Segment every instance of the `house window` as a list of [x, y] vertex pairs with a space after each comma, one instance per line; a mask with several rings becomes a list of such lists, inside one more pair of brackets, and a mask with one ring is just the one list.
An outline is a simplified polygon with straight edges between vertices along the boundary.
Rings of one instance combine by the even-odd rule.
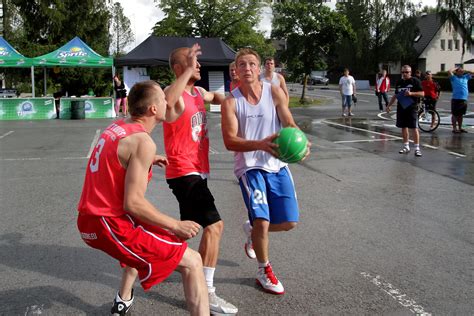
[[458, 40], [454, 40], [454, 48], [455, 50], [459, 50], [460, 48], [460, 40], [456, 39]]
[[443, 39], [442, 38], [440, 42], [441, 50], [445, 50], [445, 40]]
[[441, 64], [440, 69], [440, 71], [444, 72], [445, 70], [445, 64], [443, 64], [445, 63]]
[[450, 50], [450, 52], [453, 48], [453, 41], [452, 40], [448, 40], [448, 50]]

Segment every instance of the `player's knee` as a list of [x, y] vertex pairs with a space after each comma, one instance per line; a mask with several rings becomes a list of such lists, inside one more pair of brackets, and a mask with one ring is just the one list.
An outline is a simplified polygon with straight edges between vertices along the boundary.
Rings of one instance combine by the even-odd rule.
[[224, 224], [222, 220], [219, 221], [210, 225], [205, 228], [205, 230], [207, 230], [209, 234], [213, 235], [211, 236], [219, 237], [221, 236], [224, 228]]
[[297, 222], [286, 222], [283, 227], [285, 231], [287, 231], [291, 230], [297, 226]]
[[203, 265], [201, 256], [198, 252], [189, 248], [185, 251], [188, 251], [187, 256], [188, 254], [187, 263], [187, 268], [191, 270], [202, 270]]

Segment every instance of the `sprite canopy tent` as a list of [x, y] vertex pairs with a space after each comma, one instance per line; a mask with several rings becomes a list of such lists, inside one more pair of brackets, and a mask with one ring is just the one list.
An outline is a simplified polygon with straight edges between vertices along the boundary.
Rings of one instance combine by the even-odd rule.
[[22, 55], [11, 46], [4, 38], [0, 36], [0, 67], [32, 67], [32, 59], [26, 57]]
[[63, 46], [54, 51], [44, 55], [33, 58], [33, 62], [35, 66], [52, 67], [58, 66], [61, 67], [113, 67], [113, 59], [111, 58], [103, 57], [94, 51], [78, 37], [76, 37]]

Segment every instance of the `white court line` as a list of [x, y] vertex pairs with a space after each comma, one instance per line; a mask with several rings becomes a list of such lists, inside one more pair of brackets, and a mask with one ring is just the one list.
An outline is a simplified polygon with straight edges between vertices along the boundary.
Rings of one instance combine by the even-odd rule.
[[397, 140], [399, 139], [392, 138], [390, 139], [375, 139], [357, 140], [353, 140], [341, 141], [337, 141], [333, 142], [336, 144], [345, 143], [353, 143], [368, 142], [385, 141], [392, 141]]
[[97, 143], [98, 139], [100, 135], [100, 129], [97, 129], [95, 135], [91, 144], [90, 147], [89, 151], [87, 155], [87, 158], [90, 158], [92, 152]]
[[422, 146], [432, 149], [438, 149], [438, 147], [426, 144], [422, 144]]
[[0, 139], [2, 139], [7, 136], [13, 133], [15, 131], [10, 131], [0, 136]]
[[431, 316], [431, 313], [425, 311], [425, 310], [421, 305], [416, 303], [413, 299], [411, 299], [399, 289], [398, 289], [390, 283], [382, 279], [379, 275], [373, 276], [366, 272], [361, 272], [361, 275], [375, 285], [381, 290], [397, 301], [402, 306], [409, 309], [413, 313], [417, 315], [424, 316]]
[[467, 155], [460, 154], [455, 152], [449, 151], [448, 153], [455, 156], [465, 158], [466, 156]]
[[219, 152], [211, 147], [210, 145], [209, 148], [209, 152], [212, 154], [219, 154]]
[[368, 130], [360, 128], [349, 126], [343, 124], [335, 123], [324, 120], [321, 122], [323, 122], [329, 125], [333, 125], [352, 129], [361, 131], [378, 135], [386, 136], [387, 137], [392, 137], [393, 139], [397, 139], [400, 140], [403, 138], [396, 136], [392, 135], [378, 132]]

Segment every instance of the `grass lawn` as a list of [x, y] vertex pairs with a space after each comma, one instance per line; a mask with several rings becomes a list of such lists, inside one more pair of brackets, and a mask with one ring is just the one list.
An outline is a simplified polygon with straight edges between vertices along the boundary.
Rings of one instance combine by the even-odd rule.
[[323, 104], [323, 101], [320, 99], [314, 99], [306, 97], [305, 101], [304, 103], [300, 103], [300, 97], [296, 97], [290, 96], [289, 105], [290, 108], [297, 107], [308, 107], [315, 106]]

